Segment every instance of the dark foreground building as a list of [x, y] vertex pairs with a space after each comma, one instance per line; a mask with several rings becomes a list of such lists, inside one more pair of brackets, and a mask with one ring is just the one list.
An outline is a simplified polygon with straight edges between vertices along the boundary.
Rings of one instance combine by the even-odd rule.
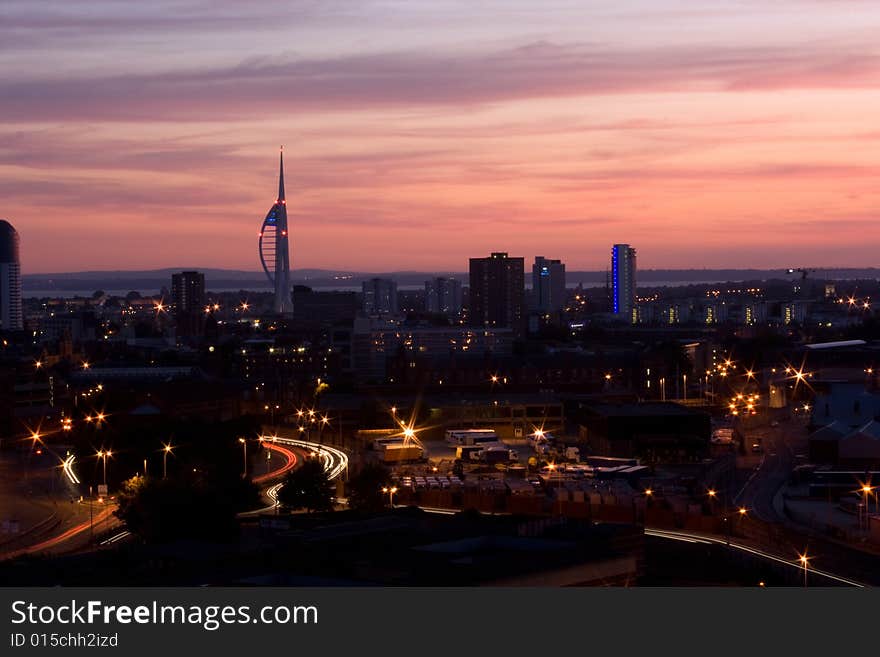
[[592, 452], [599, 455], [626, 458], [639, 458], [648, 463], [664, 462], [675, 463], [695, 461], [705, 457], [708, 453], [711, 430], [711, 421], [708, 413], [672, 403], [656, 402], [652, 403], [602, 404], [585, 405], [579, 409], [580, 437], [588, 442]]
[[23, 327], [19, 249], [19, 235], [13, 226], [5, 220], [0, 220], [0, 331], [20, 331]]

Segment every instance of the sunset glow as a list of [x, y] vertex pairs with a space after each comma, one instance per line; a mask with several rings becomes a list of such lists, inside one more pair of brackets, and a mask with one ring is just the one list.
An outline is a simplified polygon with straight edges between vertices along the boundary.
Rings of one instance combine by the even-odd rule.
[[865, 266], [876, 264], [880, 115], [880, 9], [875, 3], [807, 0], [718, 2], [640, 0], [635, 2], [505, 1], [220, 3], [180, 0], [133, 4], [95, 0], [79, 3], [9, 0], [0, 9], [0, 217], [15, 223], [22, 240], [22, 266], [25, 273], [188, 266], [257, 270], [256, 233], [277, 188], [277, 148], [283, 143], [293, 269], [303, 268], [465, 270], [467, 257], [502, 250], [528, 258], [540, 253], [565, 260], [571, 269], [605, 269], [611, 243], [637, 243], [641, 268], [702, 267]]

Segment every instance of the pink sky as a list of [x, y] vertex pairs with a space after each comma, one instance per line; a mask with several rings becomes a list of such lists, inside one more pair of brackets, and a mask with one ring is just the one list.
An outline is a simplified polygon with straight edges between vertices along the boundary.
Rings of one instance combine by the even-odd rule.
[[258, 270], [256, 235], [276, 192], [277, 146], [284, 143], [293, 268], [465, 270], [468, 257], [503, 249], [514, 255], [562, 258], [570, 269], [605, 269], [614, 241], [636, 245], [641, 267], [877, 266], [880, 159], [880, 6], [861, 0], [617, 1], [437, 0], [423, 3], [400, 0], [255, 2], [168, 0], [141, 3], [5, 0], [0, 7], [0, 213], [21, 233], [25, 273], [176, 266]]

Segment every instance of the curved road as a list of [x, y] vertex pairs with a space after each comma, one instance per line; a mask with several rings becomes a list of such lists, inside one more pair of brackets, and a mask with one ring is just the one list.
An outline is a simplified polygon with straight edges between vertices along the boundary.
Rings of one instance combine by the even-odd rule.
[[772, 523], [782, 522], [786, 520], [778, 514], [774, 506], [774, 499], [781, 488], [787, 481], [795, 465], [795, 455], [785, 436], [784, 429], [780, 427], [757, 429], [749, 432], [747, 442], [752, 442], [756, 437], [760, 439], [765, 451], [761, 463], [733, 501], [753, 510], [758, 519]]

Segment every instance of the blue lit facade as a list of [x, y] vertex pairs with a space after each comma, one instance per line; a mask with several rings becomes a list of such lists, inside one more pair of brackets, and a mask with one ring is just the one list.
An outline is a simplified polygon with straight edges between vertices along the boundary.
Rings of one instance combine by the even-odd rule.
[[631, 323], [634, 317], [636, 285], [636, 250], [627, 244], [615, 244], [612, 249], [612, 297], [613, 313], [621, 316]]

